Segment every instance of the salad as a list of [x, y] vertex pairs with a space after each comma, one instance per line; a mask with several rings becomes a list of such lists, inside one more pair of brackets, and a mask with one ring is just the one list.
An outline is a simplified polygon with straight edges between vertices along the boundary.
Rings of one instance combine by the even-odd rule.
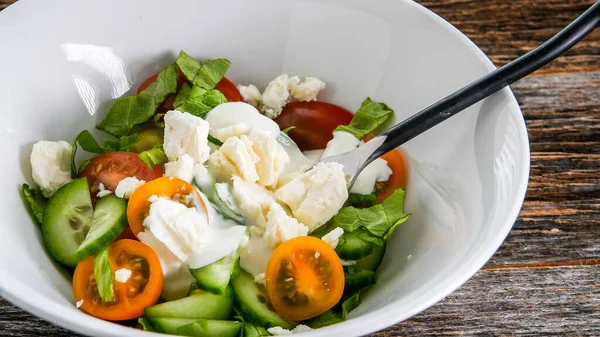
[[255, 85], [237, 86], [224, 77], [231, 63], [225, 59], [211, 59], [201, 62], [181, 51], [175, 62], [145, 81], [135, 95], [117, 98], [97, 128], [108, 135], [100, 143], [89, 130], [83, 130], [71, 141], [38, 141], [33, 147], [30, 159], [35, 187], [24, 184], [22, 190], [26, 205], [40, 226], [44, 245], [50, 256], [71, 273], [75, 307], [93, 316], [152, 331], [184, 336], [268, 336], [308, 330], [344, 321], [350, 311], [358, 306], [364, 289], [376, 285], [377, 271], [385, 253], [386, 243], [396, 228], [411, 216], [404, 212], [405, 174], [403, 156], [395, 149], [368, 166], [348, 192], [348, 180], [340, 163], [319, 163], [320, 159], [353, 150], [376, 132], [394, 113], [387, 105], [366, 98], [354, 115], [338, 105], [316, 100], [327, 84], [315, 77], [278, 76], [261, 92]]

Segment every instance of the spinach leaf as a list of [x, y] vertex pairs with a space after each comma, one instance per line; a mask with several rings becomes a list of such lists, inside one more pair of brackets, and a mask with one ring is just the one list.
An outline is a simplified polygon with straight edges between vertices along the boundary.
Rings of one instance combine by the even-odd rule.
[[152, 170], [154, 166], [168, 162], [168, 159], [163, 149], [162, 144], [157, 144], [154, 148], [142, 152], [138, 155], [143, 162]]
[[346, 320], [348, 313], [356, 308], [360, 303], [360, 291], [353, 294], [342, 301], [340, 306], [340, 303], [333, 308], [320, 315], [303, 323], [314, 329], [329, 325], [335, 324]]
[[395, 113], [386, 104], [372, 101], [368, 96], [363, 102], [353, 117], [349, 125], [340, 125], [333, 131], [345, 131], [352, 134], [357, 138], [362, 140], [363, 137], [372, 132], [387, 121]]
[[22, 185], [23, 196], [27, 207], [30, 212], [37, 222], [41, 225], [43, 220], [43, 214], [45, 210], [48, 199], [44, 197], [42, 193], [39, 188], [31, 188], [27, 183]]
[[177, 110], [183, 112], [187, 112], [193, 115], [203, 118], [207, 115], [208, 112], [218, 105], [227, 102], [227, 100], [223, 94], [219, 91], [214, 89], [206, 90], [195, 85], [189, 92], [185, 100], [181, 99], [178, 105], [173, 105]]
[[185, 77], [196, 86], [206, 90], [213, 89], [223, 77], [228, 69], [231, 63], [226, 59], [221, 58], [217, 59], [210, 59], [202, 63], [198, 61], [183, 51], [180, 51], [180, 54], [175, 62]]
[[109, 250], [110, 246], [107, 246], [95, 255], [93, 260], [94, 264], [94, 276], [96, 280], [99, 295], [104, 303], [112, 303], [115, 299], [114, 295], [113, 282], [113, 272], [110, 266], [109, 261]]
[[155, 81], [148, 87], [137, 95], [119, 98], [113, 104], [102, 122], [97, 127], [97, 128], [117, 137], [128, 135], [131, 131], [133, 126], [144, 123], [152, 118], [156, 110], [166, 99], [170, 95], [174, 94], [177, 89], [177, 71], [174, 63], [160, 73]]
[[364, 240], [382, 246], [385, 241], [387, 241], [397, 226], [407, 221], [411, 215], [404, 212], [404, 202], [406, 191], [404, 188], [399, 188], [390, 196], [380, 204], [367, 208], [356, 208], [352, 206], [342, 208], [339, 213], [332, 218], [327, 226], [332, 228], [341, 227], [346, 232], [352, 232], [360, 228], [366, 230], [358, 236]]

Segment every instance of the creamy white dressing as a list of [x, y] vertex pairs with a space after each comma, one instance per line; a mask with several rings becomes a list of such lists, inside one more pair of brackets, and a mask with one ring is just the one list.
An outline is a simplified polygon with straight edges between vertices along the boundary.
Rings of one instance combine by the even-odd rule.
[[272, 248], [267, 246], [263, 238], [262, 234], [251, 230], [251, 234], [247, 244], [240, 250], [240, 267], [255, 277], [265, 272], [270, 258], [273, 252]]
[[[378, 158], [363, 170], [356, 180], [350, 192], [363, 195], [372, 193], [376, 182], [388, 181], [392, 171], [385, 160]], [[332, 140], [328, 142], [327, 146], [321, 158], [322, 159], [347, 152], [351, 151], [361, 144], [363, 142], [360, 141], [350, 133], [343, 131], [336, 131]]]
[[276, 137], [280, 132], [279, 126], [272, 120], [261, 114], [256, 108], [249, 104], [242, 102], [231, 102], [221, 104], [214, 108], [206, 115], [205, 119], [209, 124], [210, 131], [223, 128], [238, 124], [244, 124], [250, 129], [254, 129], [266, 132], [273, 137]]

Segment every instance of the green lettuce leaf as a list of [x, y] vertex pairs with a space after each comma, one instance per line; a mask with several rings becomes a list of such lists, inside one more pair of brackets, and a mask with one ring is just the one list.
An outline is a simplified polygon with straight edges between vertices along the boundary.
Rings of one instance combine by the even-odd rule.
[[365, 229], [358, 237], [364, 240], [382, 246], [390, 237], [395, 229], [401, 224], [405, 223], [409, 219], [411, 215], [404, 212], [404, 202], [406, 191], [404, 188], [398, 188], [394, 193], [381, 203], [371, 207], [365, 208], [358, 208], [351, 206], [342, 208], [328, 223], [327, 228], [332, 228], [341, 227], [345, 232], [352, 232], [360, 228]]
[[97, 127], [97, 128], [117, 137], [128, 135], [134, 126], [151, 120], [156, 110], [166, 99], [170, 95], [174, 94], [177, 89], [177, 74], [176, 65], [172, 64], [160, 73], [155, 81], [148, 87], [137, 95], [119, 98], [112, 105], [104, 119]]
[[178, 104], [173, 106], [180, 112], [187, 112], [193, 115], [203, 118], [207, 115], [208, 112], [218, 105], [227, 102], [227, 100], [223, 94], [219, 91], [214, 89], [206, 90], [195, 85], [189, 92], [186, 97], [185, 100], [181, 99]]
[[184, 83], [178, 93], [174, 101], [173, 106], [176, 108], [182, 105], [187, 100], [190, 95], [191, 91], [192, 88], [186, 83]]
[[41, 225], [43, 220], [43, 214], [45, 210], [48, 199], [44, 197], [39, 188], [31, 188], [28, 184], [23, 184], [22, 187], [23, 196], [27, 207], [30, 212], [37, 222]]
[[353, 117], [349, 125], [340, 125], [333, 131], [345, 131], [352, 134], [357, 138], [362, 140], [364, 136], [372, 132], [387, 121], [390, 117], [394, 115], [394, 111], [387, 106], [386, 104], [372, 101], [368, 96], [363, 102]]
[[99, 295], [104, 303], [112, 303], [115, 299], [114, 295], [113, 282], [113, 272], [110, 266], [109, 261], [109, 250], [110, 246], [107, 246], [94, 256], [93, 263], [94, 261], [94, 276], [96, 280]]
[[143, 162], [152, 170], [154, 166], [168, 162], [168, 159], [162, 147], [162, 144], [157, 144], [154, 148], [142, 152], [138, 155]]
[[142, 139], [137, 135], [131, 135], [129, 136], [123, 136], [119, 139], [116, 140], [112, 139], [104, 139], [103, 146], [104, 152], [125, 151], [131, 151], [132, 147]]
[[353, 294], [345, 299], [341, 301], [341, 306], [339, 303], [333, 308], [318, 316], [307, 321], [303, 323], [309, 326], [314, 329], [338, 323], [346, 320], [348, 313], [355, 309], [360, 303], [360, 291]]
[[226, 59], [221, 58], [217, 59], [210, 59], [202, 63], [198, 61], [183, 51], [180, 51], [180, 54], [175, 62], [187, 80], [188, 80], [196, 86], [206, 90], [213, 89], [223, 77], [228, 69], [231, 63]]
[[150, 323], [148, 320], [143, 317], [139, 317], [141, 318], [138, 318], [138, 323], [143, 330], [146, 331], [154, 332], [158, 332]]
[[71, 166], [72, 176], [75, 177], [86, 167], [90, 160], [82, 162], [78, 170], [75, 161], [75, 156], [79, 145], [84, 151], [96, 154], [101, 154], [116, 151], [131, 151], [131, 148], [142, 139], [138, 135], [124, 136], [119, 139], [104, 139], [102, 147], [100, 146], [92, 134], [87, 130], [83, 130], [75, 137], [72, 143]]
[[362, 208], [375, 206], [377, 203], [377, 194], [375, 191], [370, 194], [362, 195], [363, 194], [350, 193], [349, 196], [348, 201], [350, 205], [355, 207]]

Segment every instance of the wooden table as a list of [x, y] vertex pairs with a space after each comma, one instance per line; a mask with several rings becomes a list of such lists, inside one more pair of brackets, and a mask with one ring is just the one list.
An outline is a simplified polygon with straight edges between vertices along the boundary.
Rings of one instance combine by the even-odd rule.
[[[518, 219], [504, 244], [486, 266], [469, 281], [443, 301], [423, 313], [372, 336], [436, 335], [447, 334], [496, 336], [519, 334], [600, 335], [600, 90], [600, 31], [596, 31], [560, 59], [512, 86], [526, 119], [531, 143], [531, 175], [525, 203]], [[499, 66], [525, 53], [556, 33], [595, 1], [591, 0], [547, 0], [543, 1], [513, 0], [422, 0], [421, 3], [455, 25], [468, 36]], [[0, 336], [73, 336], [71, 332], [55, 326], [18, 309], [0, 298]], [[0, 9], [15, 1], [0, 0]]]

